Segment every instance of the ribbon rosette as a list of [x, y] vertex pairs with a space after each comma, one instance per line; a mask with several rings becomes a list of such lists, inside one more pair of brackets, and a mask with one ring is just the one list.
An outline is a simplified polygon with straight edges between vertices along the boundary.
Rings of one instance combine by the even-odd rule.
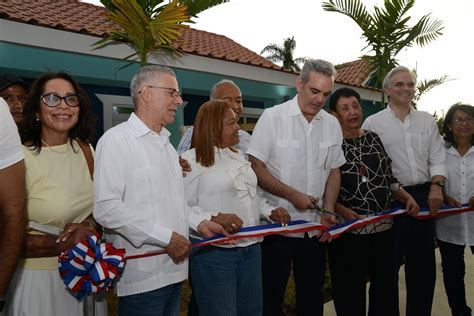
[[113, 286], [113, 282], [122, 274], [125, 263], [125, 249], [117, 249], [113, 247], [111, 243], [98, 243], [98, 235], [94, 235], [82, 241], [72, 248], [65, 251], [58, 257], [60, 275], [66, 285], [73, 293], [79, 301], [87, 294], [96, 293], [107, 290]]

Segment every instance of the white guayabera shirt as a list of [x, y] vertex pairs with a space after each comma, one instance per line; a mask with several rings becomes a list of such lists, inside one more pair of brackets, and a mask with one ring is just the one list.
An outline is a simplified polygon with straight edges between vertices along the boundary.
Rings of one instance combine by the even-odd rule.
[[[319, 202], [321, 205], [327, 179], [331, 169], [340, 167], [346, 162], [342, 149], [342, 133], [339, 122], [333, 116], [321, 109], [309, 124], [299, 108], [296, 95], [294, 99], [265, 110], [258, 121], [253, 133], [247, 154], [255, 157], [264, 163], [271, 174], [282, 182], [306, 194], [319, 198]], [[286, 208], [290, 214], [292, 220], [305, 220], [319, 222], [319, 217], [316, 213], [299, 211], [287, 200], [266, 192], [261, 193], [271, 204]], [[299, 233], [291, 236], [303, 237], [305, 233]]]
[[446, 177], [447, 175], [445, 164], [445, 149], [434, 118], [429, 113], [418, 111], [411, 109], [410, 113], [406, 116], [403, 122], [397, 118], [389, 105], [387, 108], [367, 118], [361, 128], [377, 133], [381, 139], [387, 153], [392, 160], [392, 167], [393, 175], [398, 179], [399, 183], [405, 186], [416, 185], [431, 181], [432, 176], [438, 175]]
[[[129, 120], [107, 131], [99, 141], [96, 153], [94, 181], [94, 216], [98, 222], [106, 228], [106, 238], [117, 248], [125, 248], [128, 255], [159, 251], [168, 245], [173, 231], [187, 237], [189, 230], [188, 218], [191, 212], [184, 198], [183, 178], [177, 152], [169, 141], [169, 133], [165, 128], [159, 133], [152, 132], [133, 112]], [[123, 274], [117, 285], [118, 296], [137, 294], [157, 289], [182, 281], [188, 277], [188, 263], [176, 264], [165, 254], [140, 259], [128, 260]]]

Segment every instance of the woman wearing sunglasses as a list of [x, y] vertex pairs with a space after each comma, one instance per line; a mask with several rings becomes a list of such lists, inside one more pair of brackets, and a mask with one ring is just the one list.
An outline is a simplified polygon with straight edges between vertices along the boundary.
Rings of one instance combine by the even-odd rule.
[[[447, 113], [443, 125], [443, 130], [446, 149], [446, 164], [448, 172], [448, 180], [445, 186], [445, 203], [457, 206], [468, 202], [472, 208], [474, 205], [474, 106], [459, 103], [452, 106]], [[437, 219], [436, 224], [436, 233], [442, 260], [443, 280], [452, 314], [458, 316], [471, 315], [471, 308], [467, 305], [464, 281], [465, 268], [464, 257], [465, 246], [470, 246], [471, 252], [474, 253], [474, 212], [468, 212]]]
[[[64, 73], [47, 73], [38, 78], [32, 86], [26, 103], [24, 120], [20, 128], [25, 158], [28, 226], [24, 235], [24, 250], [8, 294], [5, 315], [83, 315], [83, 303], [76, 300], [67, 290], [58, 273], [58, 257], [61, 252], [70, 248], [80, 241], [96, 233], [96, 226], [91, 214], [93, 205], [92, 172], [93, 163], [91, 142], [94, 122], [91, 110], [91, 104], [85, 93], [71, 77]], [[104, 299], [96, 307], [96, 312], [106, 315], [106, 303]], [[60, 234], [54, 237], [54, 230]]]

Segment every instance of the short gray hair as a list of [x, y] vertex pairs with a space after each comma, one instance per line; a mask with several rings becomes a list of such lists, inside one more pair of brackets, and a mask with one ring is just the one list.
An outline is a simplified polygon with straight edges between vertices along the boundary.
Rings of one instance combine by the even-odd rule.
[[383, 81], [383, 89], [384, 89], [388, 88], [391, 84], [391, 80], [394, 75], [401, 72], [409, 72], [416, 85], [416, 78], [413, 73], [408, 67], [402, 66], [398, 66], [396, 67], [395, 67], [388, 72]]
[[229, 84], [234, 86], [240, 90], [240, 89], [236, 83], [231, 80], [227, 79], [224, 79], [220, 81], [216, 83], [215, 83], [211, 89], [210, 96], [210, 100], [212, 100], [216, 99], [215, 94], [216, 94], [216, 90], [221, 86], [225, 84]]
[[300, 73], [300, 79], [303, 84], [305, 84], [309, 81], [309, 77], [311, 72], [316, 72], [324, 75], [329, 77], [334, 76], [338, 73], [337, 72], [332, 63], [329, 62], [324, 60], [318, 59], [312, 59], [305, 62], [305, 63]]
[[176, 78], [176, 75], [173, 70], [165, 66], [159, 65], [147, 65], [140, 68], [134, 75], [132, 79], [130, 84], [130, 88], [131, 96], [135, 105], [140, 91], [144, 84], [149, 83], [157, 76], [160, 74], [168, 74]]

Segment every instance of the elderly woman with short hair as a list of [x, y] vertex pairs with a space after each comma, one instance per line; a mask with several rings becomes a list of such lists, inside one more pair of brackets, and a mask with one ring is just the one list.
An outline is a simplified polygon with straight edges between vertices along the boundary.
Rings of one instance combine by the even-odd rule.
[[[405, 203], [409, 213], [415, 216], [419, 208], [412, 196], [404, 190], [393, 175], [391, 160], [387, 154], [380, 138], [376, 133], [361, 129], [363, 114], [360, 95], [352, 88], [340, 88], [332, 94], [329, 102], [332, 113], [340, 123], [344, 139], [342, 145], [346, 161], [341, 167], [341, 189], [335, 210], [346, 221], [356, 220], [380, 213], [389, 208], [393, 197]], [[398, 310], [393, 298], [397, 287], [390, 272], [393, 268], [393, 245], [392, 218], [387, 218], [360, 228], [353, 229], [332, 242], [329, 246], [329, 255], [335, 308], [338, 316], [359, 316], [396, 315]], [[367, 280], [370, 281], [368, 314], [366, 312], [366, 292]]]
[[[234, 146], [239, 142], [239, 125], [229, 103], [222, 100], [213, 100], [201, 105], [195, 120], [191, 149], [183, 154], [183, 158], [190, 162], [193, 171], [184, 178], [186, 195], [189, 206], [196, 206], [201, 217], [220, 223], [228, 233], [235, 233], [243, 226], [254, 226], [259, 224], [261, 216], [283, 224], [289, 223], [290, 217], [285, 209], [271, 206], [257, 195], [257, 178], [250, 165]], [[193, 251], [190, 258], [190, 271], [195, 295], [200, 315], [262, 315], [261, 253], [260, 244], [261, 238], [249, 238], [233, 243], [207, 246], [198, 248]]]

